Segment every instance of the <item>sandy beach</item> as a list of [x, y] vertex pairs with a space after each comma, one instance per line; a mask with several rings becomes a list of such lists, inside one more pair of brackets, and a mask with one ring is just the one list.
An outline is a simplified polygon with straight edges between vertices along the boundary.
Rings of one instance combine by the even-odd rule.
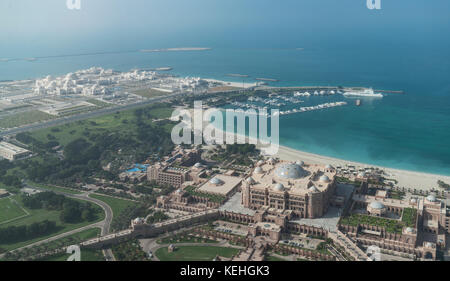
[[385, 171], [391, 179], [397, 179], [399, 187], [412, 188], [426, 190], [430, 190], [431, 188], [438, 189], [437, 181], [441, 180], [447, 183], [450, 183], [450, 177], [426, 173], [404, 170], [395, 169], [368, 164], [344, 160], [305, 152], [289, 148], [290, 147], [280, 146], [279, 150], [276, 156], [283, 160], [302, 160], [306, 163], [319, 164], [329, 164], [335, 166], [339, 166], [352, 165], [358, 167], [377, 167]]
[[[436, 181], [440, 180], [450, 184], [450, 177], [439, 175], [406, 170], [397, 169], [362, 163], [324, 156], [293, 149], [285, 146], [280, 145], [277, 154], [272, 156], [283, 160], [292, 161], [301, 160], [305, 162], [305, 163], [326, 165], [329, 164], [335, 167], [339, 166], [343, 167], [347, 165], [355, 166], [357, 169], [360, 168], [372, 167], [382, 169], [387, 174], [386, 178], [398, 180], [397, 186], [400, 187], [410, 188], [420, 190], [430, 190], [433, 188], [438, 191], [439, 189]], [[258, 149], [262, 147], [261, 145], [257, 145]]]
[[[343, 167], [347, 165], [355, 166], [356, 168], [375, 167], [383, 170], [387, 174], [386, 178], [398, 180], [397, 186], [400, 187], [410, 188], [420, 190], [430, 190], [433, 188], [438, 191], [439, 189], [436, 181], [440, 180], [450, 184], [450, 176], [446, 176], [420, 172], [396, 169], [363, 163], [356, 162], [335, 158], [320, 155], [297, 150], [284, 146], [280, 145], [277, 154], [272, 156], [284, 160], [292, 161], [301, 160], [306, 163], [317, 164], [329, 164], [333, 166], [339, 166]], [[216, 133], [220, 133], [224, 134], [222, 130], [216, 128]], [[203, 129], [210, 123], [206, 122], [203, 122]], [[246, 137], [246, 142], [248, 142], [250, 138]], [[264, 147], [259, 144], [258, 148]], [[188, 110], [192, 113], [192, 109]], [[225, 141], [225, 134], [224, 138]]]

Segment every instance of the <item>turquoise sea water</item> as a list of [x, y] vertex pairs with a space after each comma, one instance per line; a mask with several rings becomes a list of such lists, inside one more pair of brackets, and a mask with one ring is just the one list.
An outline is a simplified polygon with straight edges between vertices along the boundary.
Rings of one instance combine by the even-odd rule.
[[[343, 159], [397, 168], [450, 175], [450, 52], [446, 44], [431, 44], [417, 40], [406, 46], [387, 40], [381, 42], [369, 39], [363, 43], [350, 43], [345, 40], [339, 43], [318, 45], [303, 44], [304, 49], [248, 47], [244, 48], [204, 46], [214, 48], [210, 51], [194, 52], [147, 53], [131, 52], [37, 59], [33, 62], [21, 61], [0, 62], [0, 80], [12, 80], [64, 74], [68, 72], [95, 66], [127, 71], [133, 68], [144, 68], [170, 66], [174, 68], [172, 73], [182, 76], [197, 76], [227, 80], [242, 81], [225, 76], [229, 73], [247, 74], [253, 77], [267, 77], [281, 80], [274, 86], [333, 85], [374, 87], [374, 89], [403, 90], [405, 95], [388, 94], [382, 99], [368, 100], [364, 98], [362, 107], [352, 106], [354, 100], [348, 99], [350, 106], [283, 116], [280, 119], [280, 140], [282, 145], [305, 151]], [[306, 102], [314, 105], [330, 101], [336, 97], [311, 97]], [[22, 57], [35, 57], [49, 54], [36, 52]], [[61, 49], [58, 54], [67, 54]], [[347, 100], [341, 96], [338, 100]], [[253, 82], [250, 77], [246, 82]]]

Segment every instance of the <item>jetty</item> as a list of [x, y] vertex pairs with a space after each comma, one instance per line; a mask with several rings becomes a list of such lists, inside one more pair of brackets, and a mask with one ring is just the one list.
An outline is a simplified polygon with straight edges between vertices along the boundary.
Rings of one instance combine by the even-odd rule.
[[280, 80], [268, 78], [255, 78], [255, 80], [262, 81], [274, 82], [278, 82]]
[[375, 92], [386, 93], [401, 94], [405, 94], [405, 92], [401, 90], [374, 90]]
[[239, 74], [226, 74], [226, 76], [234, 77], [238, 77], [245, 78], [249, 77], [249, 75]]

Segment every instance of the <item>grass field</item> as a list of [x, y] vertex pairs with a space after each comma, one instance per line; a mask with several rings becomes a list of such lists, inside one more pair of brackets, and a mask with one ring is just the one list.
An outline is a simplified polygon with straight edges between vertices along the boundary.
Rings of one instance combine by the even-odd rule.
[[96, 194], [91, 194], [88, 196], [99, 200], [100, 200], [104, 202], [110, 206], [113, 212], [113, 222], [127, 207], [132, 206], [139, 204], [139, 203], [132, 201], [121, 199], [116, 198], [108, 196]]
[[230, 258], [234, 255], [239, 254], [239, 249], [225, 247], [209, 246], [179, 246], [181, 247], [176, 247], [175, 251], [169, 254], [167, 247], [159, 248], [155, 253], [159, 260], [164, 261], [211, 261], [218, 255], [223, 257]]
[[0, 128], [11, 128], [42, 121], [48, 120], [54, 118], [52, 115], [36, 110], [30, 110], [32, 111], [23, 112], [11, 115], [5, 117], [0, 119]]
[[162, 91], [155, 89], [144, 89], [142, 90], [137, 90], [132, 92], [132, 93], [140, 96], [149, 98], [161, 96], [170, 94], [170, 93]]
[[[31, 136], [39, 141], [46, 142], [51, 140], [47, 137], [50, 135], [63, 146], [76, 139], [84, 137], [85, 132], [89, 131], [98, 133], [103, 132], [116, 133], [129, 136], [136, 135], [137, 128], [136, 121], [136, 117], [134, 114], [134, 110], [127, 110], [85, 120], [70, 123], [58, 126], [43, 129], [31, 132]], [[151, 110], [152, 116], [156, 119], [166, 118], [171, 116], [172, 110], [170, 107], [160, 107]]]
[[[54, 233], [36, 238], [35, 239], [8, 244], [3, 244], [0, 240], [0, 248], [7, 250], [11, 250], [19, 248], [51, 237], [60, 234], [103, 220], [105, 217], [104, 211], [98, 206], [93, 204], [93, 207], [98, 210], [97, 215], [97, 220], [90, 222], [87, 221], [78, 223], [71, 224], [67, 223], [63, 223], [60, 219], [60, 211], [51, 211], [43, 209], [29, 209], [24, 207], [24, 209], [28, 211], [30, 215], [4, 224], [0, 225], [1, 228], [5, 228], [10, 226], [14, 226], [29, 225], [36, 222], [40, 222], [46, 220], [55, 221], [57, 225], [57, 229]], [[16, 195], [12, 197], [23, 207], [20, 196]]]
[[0, 199], [0, 227], [1, 227], [3, 223], [10, 221], [23, 216], [25, 216], [28, 214], [14, 201], [14, 197], [7, 197], [9, 198], [4, 198]]
[[264, 259], [267, 261], [285, 261], [287, 260], [271, 255], [268, 256]]

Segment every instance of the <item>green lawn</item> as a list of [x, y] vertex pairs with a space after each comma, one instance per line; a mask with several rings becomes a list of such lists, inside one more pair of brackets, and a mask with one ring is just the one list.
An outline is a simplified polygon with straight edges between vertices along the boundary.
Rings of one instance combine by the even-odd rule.
[[175, 251], [171, 253], [168, 253], [168, 248], [166, 247], [159, 248], [154, 254], [162, 261], [210, 261], [214, 259], [218, 255], [223, 257], [230, 258], [234, 255], [239, 254], [239, 249], [231, 248], [227, 247], [207, 246], [179, 246], [181, 247], [176, 247]]
[[151, 98], [166, 95], [170, 94], [170, 93], [162, 91], [155, 89], [144, 89], [142, 90], [138, 90], [131, 92], [134, 94], [144, 97]]
[[404, 225], [402, 221], [380, 217], [371, 216], [367, 215], [359, 214], [351, 214], [350, 216], [342, 217], [339, 223], [345, 225], [356, 226], [360, 224], [375, 225], [375, 226], [384, 227], [387, 232], [400, 234]]
[[213, 240], [205, 238], [200, 238], [189, 235], [176, 235], [168, 237], [167, 237], [156, 240], [158, 244], [162, 244], [189, 243], [218, 243], [218, 241]]
[[113, 212], [113, 223], [115, 219], [119, 217], [119, 216], [127, 207], [132, 206], [139, 204], [138, 202], [131, 201], [123, 199], [120, 199], [108, 196], [96, 194], [90, 194], [89, 197], [94, 198], [100, 200], [104, 202], [110, 206]]
[[[136, 135], [137, 127], [136, 122], [135, 109], [133, 109], [114, 113], [79, 121], [35, 131], [29, 133], [32, 137], [44, 143], [50, 141], [48, 135], [52, 135], [59, 144], [64, 146], [74, 140], [80, 138], [85, 137], [84, 134], [87, 131], [99, 133], [102, 132], [116, 133], [129, 136], [133, 136]], [[170, 107], [162, 106], [150, 110], [152, 117], [157, 119], [170, 117], [173, 110]]]
[[11, 115], [4, 117], [0, 119], [0, 128], [11, 128], [20, 126], [33, 123], [40, 121], [48, 120], [54, 118], [52, 115], [36, 110], [32, 110], [30, 111], [24, 112]]
[[0, 199], [0, 227], [1, 227], [3, 223], [7, 222], [19, 217], [27, 215], [27, 214], [16, 202], [15, 204], [14, 198], [16, 198], [16, 196], [10, 196], [12, 197], [4, 198]]
[[[30, 213], [30, 215], [4, 224], [0, 225], [1, 228], [5, 228], [10, 226], [14, 226], [29, 225], [36, 222], [40, 222], [46, 220], [55, 221], [57, 225], [57, 229], [54, 233], [39, 237], [31, 240], [23, 241], [18, 242], [9, 244], [4, 244], [0, 241], [0, 248], [7, 250], [11, 250], [19, 248], [51, 237], [60, 234], [103, 220], [106, 217], [102, 208], [96, 205], [91, 203], [94, 208], [98, 210], [97, 215], [97, 219], [93, 221], [89, 222], [88, 221], [77, 223], [72, 224], [68, 223], [63, 223], [60, 219], [60, 211], [51, 211], [43, 209], [28, 209], [22, 205], [20, 196], [16, 195], [18, 196], [13, 196], [22, 207]], [[87, 201], [76, 200], [81, 202], [85, 202]]]
[[268, 256], [264, 259], [267, 261], [285, 261], [287, 260], [271, 255]]

